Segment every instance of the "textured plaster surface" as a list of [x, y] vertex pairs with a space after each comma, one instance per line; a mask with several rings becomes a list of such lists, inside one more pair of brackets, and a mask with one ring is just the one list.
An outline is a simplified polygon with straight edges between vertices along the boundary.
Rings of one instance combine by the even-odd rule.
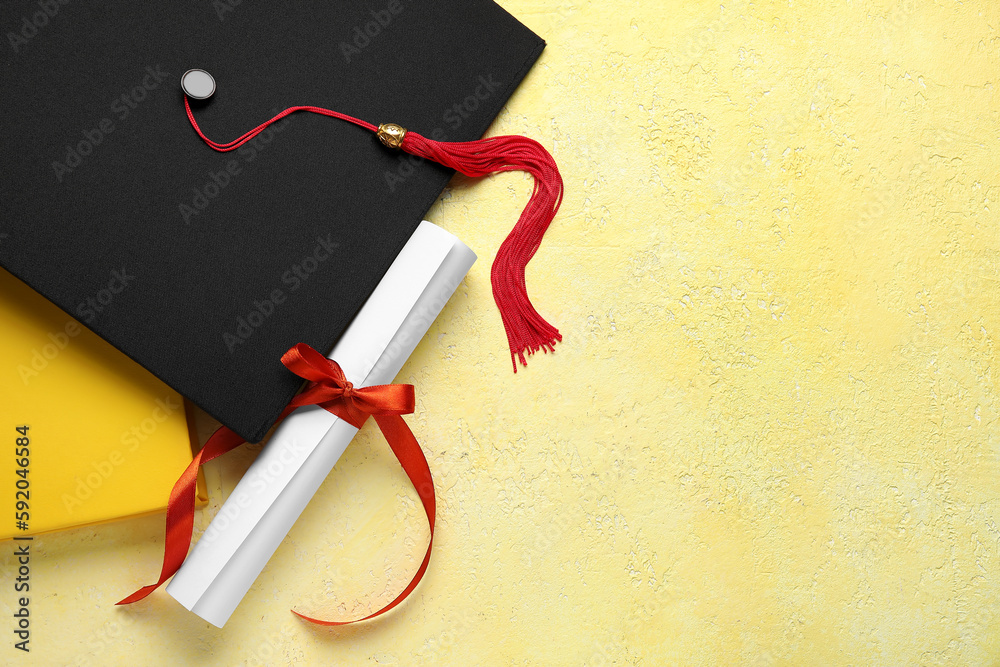
[[[398, 378], [418, 386], [418, 410], [409, 420], [426, 452], [438, 484], [438, 535], [428, 576], [408, 602], [388, 618], [358, 628], [323, 630], [295, 621], [289, 607], [334, 617], [358, 615], [392, 598], [417, 566], [428, 536], [415, 494], [371, 424], [355, 441], [223, 631], [207, 625], [161, 593], [127, 611], [112, 603], [157, 573], [162, 546], [161, 516], [45, 536], [35, 541], [32, 655], [26, 659], [2, 642], [4, 664], [238, 664], [453, 665], [868, 664], [987, 665], [1000, 661], [1000, 428], [996, 385], [1000, 254], [997, 87], [1000, 10], [988, 1], [674, 2], [561, 3], [503, 0], [506, 8], [547, 39], [549, 46], [490, 132], [529, 134], [551, 147], [566, 179], [567, 200], [528, 272], [529, 293], [566, 337], [554, 355], [534, 357], [527, 370], [512, 376], [488, 281], [492, 254], [525, 202], [531, 183], [518, 174], [453, 183], [427, 217], [465, 239], [481, 258]], [[199, 513], [195, 532], [202, 531], [254, 454], [253, 447], [209, 466], [211, 504]], [[11, 555], [4, 551], [0, 604], [9, 625]]]

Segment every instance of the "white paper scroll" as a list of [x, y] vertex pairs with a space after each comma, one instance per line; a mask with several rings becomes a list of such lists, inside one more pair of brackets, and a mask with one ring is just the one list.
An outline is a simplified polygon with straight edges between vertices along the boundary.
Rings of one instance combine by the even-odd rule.
[[[279, 426], [166, 588], [167, 592], [188, 609], [219, 628], [223, 626], [358, 430], [319, 407], [299, 408]], [[475, 254], [456, 237], [428, 222], [422, 222], [328, 357], [339, 362], [348, 380], [359, 386], [390, 383], [476, 260]]]

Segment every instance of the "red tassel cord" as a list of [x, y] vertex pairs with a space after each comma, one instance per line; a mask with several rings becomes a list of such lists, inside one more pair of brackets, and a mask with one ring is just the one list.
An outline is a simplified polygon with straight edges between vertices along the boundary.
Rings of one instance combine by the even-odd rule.
[[525, 171], [534, 177], [533, 192], [518, 221], [498, 250], [491, 272], [493, 294], [504, 324], [515, 373], [518, 359], [526, 367], [526, 356], [539, 351], [553, 351], [555, 343], [562, 340], [561, 334], [536, 311], [527, 294], [525, 276], [526, 266], [538, 249], [545, 233], [560, 207], [564, 191], [562, 179], [555, 160], [541, 144], [529, 138], [514, 135], [500, 136], [468, 142], [438, 142], [393, 125], [376, 126], [348, 115], [315, 106], [290, 107], [233, 141], [223, 144], [212, 141], [203, 134], [192, 113], [189, 101], [185, 96], [185, 107], [192, 127], [211, 148], [223, 152], [235, 150], [255, 137], [270, 125], [297, 111], [306, 111], [347, 121], [377, 134], [384, 144], [439, 163], [475, 179], [496, 172]]

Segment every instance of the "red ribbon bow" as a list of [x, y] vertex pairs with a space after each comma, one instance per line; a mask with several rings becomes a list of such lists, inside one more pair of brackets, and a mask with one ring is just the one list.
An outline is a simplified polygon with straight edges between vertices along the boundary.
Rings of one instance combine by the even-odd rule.
[[[412, 413], [415, 407], [414, 386], [393, 384], [357, 388], [347, 380], [340, 366], [308, 345], [299, 343], [282, 355], [282, 363], [297, 375], [312, 382], [289, 403], [279, 418], [279, 423], [300, 406], [318, 405], [357, 428], [361, 428], [369, 416], [373, 417], [420, 497], [430, 526], [430, 539], [422, 563], [406, 588], [386, 606], [365, 617], [348, 621], [330, 621], [313, 618], [292, 610], [298, 616], [313, 623], [329, 626], [345, 625], [370, 619], [389, 611], [403, 601], [416, 587], [426, 571], [432, 550], [436, 505], [433, 481], [428, 464], [418, 443], [401, 415]], [[116, 604], [130, 604], [146, 597], [161, 585], [179, 569], [189, 550], [193, 528], [197, 474], [201, 465], [243, 444], [244, 440], [226, 427], [220, 427], [211, 437], [174, 485], [168, 501], [164, 560], [159, 579], [155, 584], [145, 586]]]

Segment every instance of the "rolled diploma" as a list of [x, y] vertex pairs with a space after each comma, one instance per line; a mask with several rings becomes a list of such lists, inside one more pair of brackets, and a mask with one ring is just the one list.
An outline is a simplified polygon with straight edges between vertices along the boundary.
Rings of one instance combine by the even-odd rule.
[[[312, 406], [296, 410], [278, 427], [165, 589], [185, 607], [217, 627], [223, 626], [358, 430], [321, 408]], [[361, 387], [391, 382], [475, 261], [476, 255], [456, 237], [424, 220], [420, 225], [329, 355], [341, 365], [348, 380]]]

